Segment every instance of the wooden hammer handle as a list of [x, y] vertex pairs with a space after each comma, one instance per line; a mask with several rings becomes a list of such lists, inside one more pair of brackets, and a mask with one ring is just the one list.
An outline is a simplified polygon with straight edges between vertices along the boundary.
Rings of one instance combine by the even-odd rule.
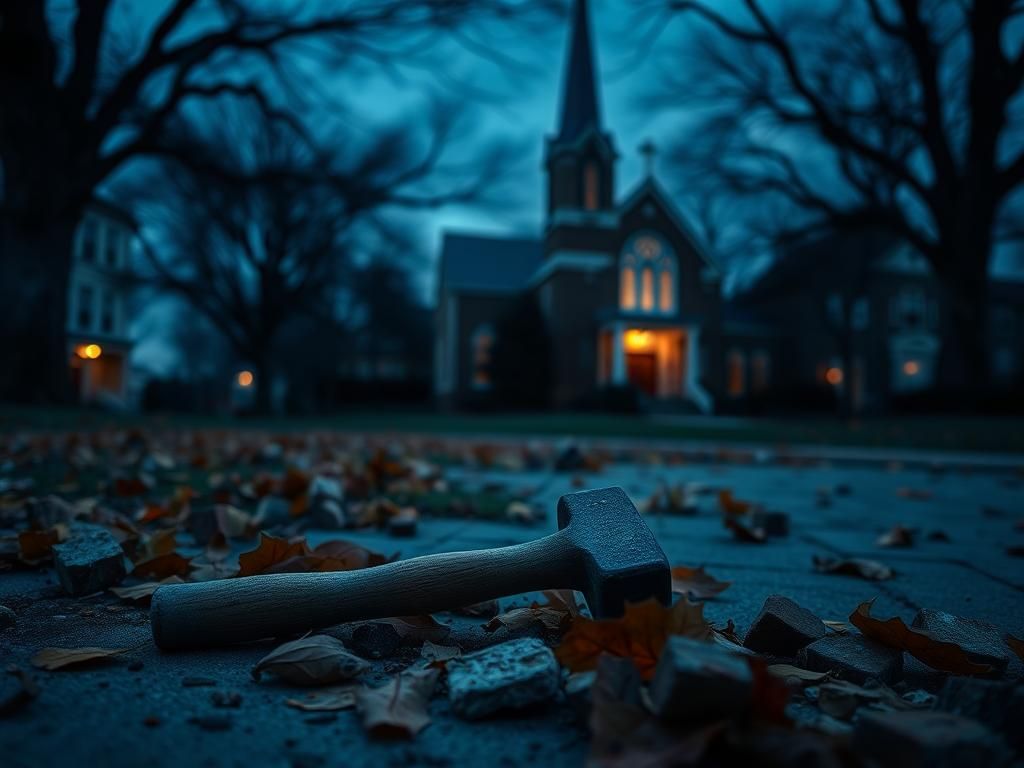
[[276, 574], [162, 586], [153, 595], [151, 613], [153, 637], [159, 649], [168, 650], [219, 646], [277, 636], [285, 636], [346, 622], [389, 617], [419, 615], [460, 607], [511, 594], [544, 589], [581, 588], [580, 555], [561, 531], [538, 541], [497, 549], [436, 554], [355, 571], [335, 573]]

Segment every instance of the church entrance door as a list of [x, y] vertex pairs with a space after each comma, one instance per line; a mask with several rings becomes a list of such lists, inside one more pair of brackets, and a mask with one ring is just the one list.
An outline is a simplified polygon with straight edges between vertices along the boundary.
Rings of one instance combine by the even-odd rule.
[[658, 366], [657, 355], [653, 353], [630, 353], [626, 355], [627, 367], [627, 374], [629, 382], [639, 390], [652, 397], [657, 394], [657, 376]]

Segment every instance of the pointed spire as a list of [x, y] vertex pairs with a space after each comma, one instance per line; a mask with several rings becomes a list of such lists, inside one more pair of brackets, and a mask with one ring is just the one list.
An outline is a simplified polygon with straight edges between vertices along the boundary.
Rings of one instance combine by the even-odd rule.
[[573, 141], [589, 128], [601, 129], [601, 121], [595, 77], [595, 70], [587, 0], [574, 0], [571, 39], [564, 86], [561, 121], [558, 142]]

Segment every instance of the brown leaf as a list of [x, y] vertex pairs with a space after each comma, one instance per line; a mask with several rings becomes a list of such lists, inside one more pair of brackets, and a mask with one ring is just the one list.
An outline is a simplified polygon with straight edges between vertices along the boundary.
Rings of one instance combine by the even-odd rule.
[[372, 736], [380, 738], [412, 738], [431, 722], [427, 710], [429, 701], [441, 671], [436, 669], [409, 669], [392, 678], [390, 682], [379, 688], [362, 688], [355, 695], [365, 730]]
[[595, 669], [599, 656], [603, 653], [632, 660], [645, 680], [651, 678], [667, 638], [671, 635], [681, 635], [697, 639], [710, 641], [712, 637], [711, 625], [703, 618], [703, 605], [690, 603], [684, 598], [669, 609], [652, 599], [638, 604], [627, 604], [624, 616], [618, 619], [594, 620], [583, 617], [576, 619], [556, 650], [556, 655], [561, 664], [573, 672]]
[[493, 632], [503, 626], [513, 631], [523, 629], [538, 624], [551, 631], [561, 631], [570, 621], [569, 613], [547, 606], [542, 606], [535, 603], [528, 607], [512, 609], [491, 619], [483, 628], [488, 632]]
[[109, 591], [121, 599], [144, 604], [149, 604], [151, 598], [154, 592], [161, 586], [168, 584], [183, 583], [183, 579], [176, 575], [173, 575], [158, 581], [152, 581], [126, 587], [111, 587]]
[[731, 531], [736, 539], [742, 542], [760, 544], [767, 541], [767, 537], [764, 530], [760, 528], [751, 528], [745, 525], [738, 520], [731, 517], [724, 517], [724, 526]]
[[1004, 640], [1007, 646], [1022, 660], [1024, 660], [1024, 641], [1009, 634], [1005, 636]]
[[153, 533], [147, 537], [139, 555], [139, 560], [150, 559], [160, 556], [173, 553], [177, 547], [176, 538], [176, 530], [173, 528], [167, 528]]
[[913, 545], [914, 530], [900, 525], [896, 525], [877, 539], [876, 545], [882, 547], [909, 547]]
[[214, 510], [218, 530], [226, 539], [241, 538], [249, 538], [254, 532], [254, 525], [252, 516], [244, 511], [228, 504], [216, 504]]
[[135, 578], [161, 580], [174, 576], [188, 576], [191, 569], [191, 558], [187, 558], [175, 552], [158, 556], [137, 564], [130, 574]]
[[718, 494], [718, 499], [721, 510], [724, 514], [734, 516], [742, 516], [750, 513], [754, 506], [751, 502], [743, 501], [734, 498], [732, 491], [728, 489], [721, 489]]
[[956, 674], [985, 674], [991, 670], [990, 666], [972, 661], [967, 652], [960, 646], [954, 643], [938, 640], [926, 631], [906, 626], [902, 619], [895, 617], [885, 620], [876, 619], [869, 614], [874, 600], [861, 604], [848, 618], [866, 637], [889, 647], [905, 651], [932, 668]]
[[66, 524], [57, 524], [46, 530], [33, 530], [23, 531], [18, 534], [18, 556], [21, 561], [30, 565], [35, 565], [52, 558], [52, 546], [66, 540], [69, 534], [69, 530]]
[[292, 684], [299, 685], [323, 685], [350, 680], [370, 668], [369, 663], [348, 651], [340, 640], [328, 635], [313, 635], [283, 644], [272, 651], [255, 665], [251, 671], [253, 678], [259, 682], [262, 672], [269, 672]]
[[695, 599], [710, 599], [724, 591], [730, 586], [732, 582], [722, 582], [717, 580], [705, 571], [703, 567], [693, 568], [685, 566], [677, 566], [671, 569], [673, 592], [683, 595], [689, 595]]
[[887, 566], [877, 561], [858, 558], [852, 558], [843, 560], [814, 556], [813, 564], [816, 571], [823, 573], [854, 576], [873, 581], [889, 580], [893, 575], [893, 571]]
[[127, 652], [127, 648], [115, 649], [110, 649], [94, 647], [86, 647], [69, 649], [65, 648], [47, 647], [39, 651], [31, 660], [33, 666], [50, 671], [101, 659], [107, 658]]
[[240, 569], [238, 573], [239, 577], [251, 576], [269, 572], [275, 566], [293, 557], [309, 554], [309, 549], [304, 539], [297, 540], [292, 542], [261, 532], [257, 549], [242, 553], [239, 557]]
[[308, 694], [301, 699], [287, 698], [285, 705], [305, 711], [337, 711], [349, 709], [355, 706], [358, 687], [355, 684], [336, 688], [326, 689]]

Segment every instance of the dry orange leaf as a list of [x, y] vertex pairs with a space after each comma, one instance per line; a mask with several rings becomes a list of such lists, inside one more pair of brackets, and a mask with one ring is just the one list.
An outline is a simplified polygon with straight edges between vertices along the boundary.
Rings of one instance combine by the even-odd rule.
[[18, 534], [18, 543], [19, 559], [28, 564], [33, 565], [48, 559], [52, 557], [52, 546], [66, 539], [68, 535], [68, 529], [66, 525], [58, 524], [46, 530], [33, 530], [23, 531]]
[[176, 552], [172, 552], [143, 561], [137, 564], [131, 573], [132, 577], [162, 580], [174, 576], [185, 577], [191, 572], [191, 558], [187, 558]]
[[556, 651], [556, 655], [561, 664], [574, 672], [588, 671], [596, 668], [599, 656], [603, 653], [631, 659], [645, 680], [651, 678], [667, 638], [671, 635], [681, 635], [702, 640], [710, 640], [712, 636], [711, 625], [703, 618], [703, 606], [683, 599], [671, 607], [666, 607], [652, 599], [638, 604], [627, 604], [624, 616], [618, 619], [596, 620], [580, 617], [574, 621]]
[[41, 650], [32, 658], [31, 662], [35, 667], [51, 671], [65, 667], [84, 663], [125, 653], [129, 649], [110, 649], [94, 647], [86, 647], [69, 649], [63, 648], [48, 647]]
[[683, 595], [689, 595], [696, 599], [709, 599], [714, 597], [727, 589], [732, 583], [719, 581], [706, 572], [703, 567], [693, 568], [685, 566], [677, 566], [671, 569], [673, 592]]
[[734, 498], [732, 491], [728, 489], [719, 490], [718, 499], [721, 510], [724, 514], [738, 516], [748, 514], [752, 509], [754, 505], [750, 502], [744, 501]]
[[432, 721], [427, 712], [429, 701], [440, 673], [438, 669], [409, 669], [392, 678], [390, 682], [380, 688], [362, 688], [356, 694], [357, 705], [361, 714], [364, 728], [372, 736], [386, 738], [412, 738]]
[[990, 666], [974, 662], [962, 647], [954, 643], [939, 640], [926, 631], [909, 627], [898, 617], [882, 620], [870, 616], [873, 600], [862, 603], [849, 617], [850, 622], [855, 626], [867, 637], [883, 645], [905, 651], [934, 669], [955, 674], [984, 674], [992, 670]]
[[275, 566], [291, 558], [308, 554], [309, 549], [304, 539], [290, 542], [284, 539], [272, 536], [261, 532], [257, 549], [243, 553], [239, 557], [240, 569], [237, 576], [242, 577], [265, 573]]

